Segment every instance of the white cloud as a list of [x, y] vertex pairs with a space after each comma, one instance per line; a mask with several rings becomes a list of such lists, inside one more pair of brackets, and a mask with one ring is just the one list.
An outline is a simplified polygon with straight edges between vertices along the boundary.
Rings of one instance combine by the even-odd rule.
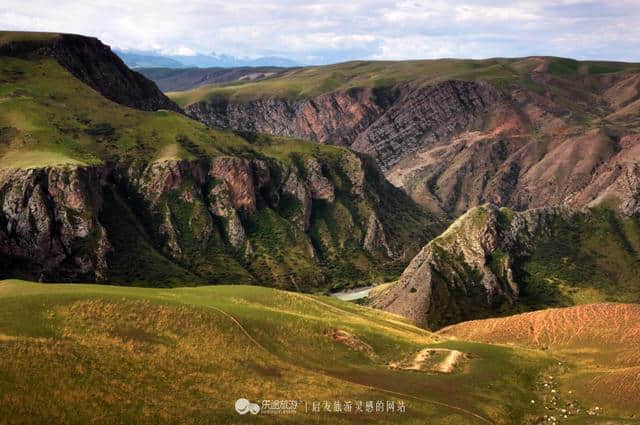
[[510, 22], [519, 21], [528, 21], [537, 20], [541, 17], [528, 7], [495, 7], [479, 5], [464, 5], [455, 7], [455, 20], [459, 22], [474, 23], [485, 23], [498, 24], [506, 21]]
[[544, 54], [640, 61], [640, 8], [637, 0], [401, 0], [234, 0], [151, 0], [59, 0], [53, 8], [49, 0], [2, 0], [0, 7], [0, 28], [7, 29], [72, 32], [96, 36], [114, 47], [167, 52], [185, 55], [215, 51], [245, 57], [280, 55], [303, 61], [324, 62], [360, 58], [394, 59], [449, 56], [465, 57], [514, 56]]

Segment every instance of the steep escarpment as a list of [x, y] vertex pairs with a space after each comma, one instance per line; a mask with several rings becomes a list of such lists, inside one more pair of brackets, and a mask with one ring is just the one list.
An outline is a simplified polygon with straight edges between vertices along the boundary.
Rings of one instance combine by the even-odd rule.
[[638, 131], [640, 124], [638, 64], [582, 62], [556, 58], [532, 57], [530, 58], [481, 61], [431, 61], [379, 63], [351, 63], [308, 69], [248, 85], [239, 84], [198, 92], [174, 95], [185, 104], [188, 114], [210, 125], [301, 137], [322, 143], [342, 145], [372, 155], [393, 184], [406, 190], [415, 201], [431, 209], [458, 215], [475, 206], [490, 202], [519, 210], [567, 204], [579, 208], [608, 202], [617, 205], [620, 212], [630, 215], [639, 212], [638, 195]]
[[264, 157], [221, 156], [208, 159], [121, 164], [98, 167], [57, 167], [23, 170], [3, 169], [0, 178], [0, 253], [3, 259], [2, 277], [25, 277], [49, 281], [82, 280], [159, 285], [172, 285], [187, 280], [196, 283], [235, 282], [254, 282], [301, 290], [344, 284], [347, 279], [363, 280], [393, 272], [395, 264], [404, 264], [417, 249], [417, 242], [431, 237], [433, 221], [403, 194], [385, 181], [372, 163], [346, 152], [342, 156], [306, 157], [292, 155], [291, 161], [278, 161]]
[[500, 92], [491, 85], [481, 82], [455, 81], [445, 81], [432, 86], [420, 87], [408, 91], [389, 107], [385, 113], [356, 138], [352, 145], [354, 149], [374, 156], [386, 171], [403, 158], [410, 156], [419, 149], [439, 145], [462, 132], [482, 129], [486, 126], [489, 113], [497, 108], [503, 100]]
[[415, 87], [408, 85], [386, 89], [353, 89], [325, 94], [311, 99], [292, 99], [264, 98], [243, 102], [229, 102], [225, 97], [214, 97], [210, 101], [195, 103], [184, 108], [189, 115], [212, 126], [296, 137], [324, 143], [351, 147], [355, 150], [372, 155], [384, 170], [389, 169], [401, 159], [422, 147], [435, 145], [465, 130], [483, 128], [487, 111], [501, 100], [501, 94], [489, 84], [460, 81], [446, 81], [433, 86]]
[[351, 146], [355, 139], [381, 116], [398, 93], [382, 89], [353, 89], [344, 92], [330, 93], [310, 99], [263, 98], [246, 102], [231, 102], [220, 96], [213, 97], [210, 101], [196, 103], [187, 107], [185, 111], [194, 118], [215, 127], [257, 132], [293, 137], [329, 144], [344, 146]]
[[[53, 270], [63, 279], [78, 279], [105, 280], [107, 273], [106, 255], [111, 248], [105, 229], [96, 217], [103, 203], [100, 187], [104, 182], [106, 170], [97, 168], [54, 169], [0, 170], [0, 252], [4, 276], [22, 276], [40, 280], [46, 279], [49, 272]], [[91, 249], [86, 249], [86, 242], [91, 242]]]
[[374, 306], [402, 315], [423, 326], [434, 328], [462, 321], [542, 308], [608, 300], [637, 302], [640, 285], [638, 261], [640, 257], [640, 227], [637, 219], [622, 217], [607, 209], [586, 210], [581, 212], [565, 208], [540, 208], [517, 213], [488, 204], [472, 209], [457, 220], [441, 235], [426, 245], [411, 262], [398, 281], [374, 297]]
[[106, 98], [123, 105], [143, 110], [151, 111], [161, 109], [180, 111], [179, 107], [159, 90], [155, 83], [136, 72], [129, 69], [118, 56], [113, 53], [110, 48], [94, 38], [71, 34], [56, 34], [55, 36], [41, 37], [12, 37], [16, 39], [5, 43], [0, 43], [0, 56], [24, 58], [53, 58], [74, 76], [97, 91]]

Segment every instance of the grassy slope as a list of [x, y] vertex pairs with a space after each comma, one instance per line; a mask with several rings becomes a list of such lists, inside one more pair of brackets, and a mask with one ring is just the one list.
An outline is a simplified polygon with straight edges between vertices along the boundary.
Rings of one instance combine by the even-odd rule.
[[[356, 61], [324, 66], [308, 67], [291, 71], [280, 76], [252, 82], [234, 82], [229, 84], [204, 86], [188, 91], [167, 93], [171, 98], [182, 106], [209, 99], [214, 96], [221, 96], [237, 101], [249, 100], [262, 97], [278, 97], [287, 98], [310, 97], [336, 90], [342, 90], [354, 87], [386, 87], [405, 82], [412, 82], [427, 84], [448, 79], [467, 80], [485, 80], [500, 85], [505, 82], [514, 81], [531, 86], [537, 84], [525, 77], [536, 65], [532, 59], [499, 59], [473, 60], [449, 59], [402, 61]], [[567, 76], [579, 74], [594, 74], [640, 68], [640, 64], [586, 61], [582, 62], [559, 58], [550, 58], [549, 73], [559, 76]]]
[[[572, 398], [572, 393], [586, 406], [603, 408], [605, 416], [629, 413], [638, 413], [640, 380], [640, 306], [631, 304], [602, 303], [559, 309], [551, 309], [502, 318], [466, 322], [443, 329], [440, 334], [489, 343], [511, 344], [548, 351], [566, 363], [566, 372], [560, 376], [559, 390], [563, 398]], [[576, 419], [573, 423], [584, 423]]]
[[[302, 413], [279, 417], [277, 423], [418, 423], [463, 424], [486, 423], [469, 413], [489, 418], [496, 423], [522, 423], [524, 416], [537, 413], [530, 403], [534, 378], [552, 362], [546, 353], [450, 340], [406, 324], [394, 316], [334, 300], [258, 287], [228, 286], [160, 290], [89, 285], [46, 285], [15, 281], [0, 282], [0, 415], [3, 423], [85, 423], [94, 418], [96, 423], [243, 423], [233, 410], [233, 403], [240, 395], [253, 400], [271, 399], [328, 400], [403, 400], [409, 405], [406, 415], [346, 415], [324, 414], [311, 417]], [[453, 348], [467, 353], [471, 357], [455, 374], [445, 374], [392, 370], [386, 364], [410, 356], [426, 346]], [[348, 331], [373, 348], [374, 356], [348, 347], [328, 336], [335, 329]], [[275, 423], [272, 418], [261, 416], [251, 419], [258, 423]]]
[[250, 150], [249, 145], [245, 140], [230, 133], [214, 131], [179, 114], [167, 111], [145, 112], [127, 108], [109, 101], [71, 76], [53, 59], [40, 59], [26, 60], [3, 57], [0, 61], [0, 79], [4, 82], [0, 88], [0, 127], [5, 135], [0, 144], [0, 167], [36, 167], [65, 164], [96, 164], [119, 158], [166, 158], [168, 152], [175, 158], [195, 158], [194, 153], [178, 144], [178, 136], [186, 137], [197, 145], [202, 152], [213, 155], [223, 153], [231, 149]]
[[[251, 156], [267, 156], [281, 160], [295, 152], [304, 156], [317, 152], [338, 155], [344, 150], [333, 147], [326, 147], [291, 139], [271, 137], [262, 152], [247, 140], [231, 132], [211, 129], [180, 114], [168, 111], [145, 112], [125, 107], [108, 100], [73, 77], [53, 59], [45, 58], [22, 59], [2, 57], [0, 63], [0, 168], [28, 168], [67, 164], [98, 164], [112, 160], [143, 160], [194, 159], [201, 155], [214, 156], [224, 154], [245, 154]], [[26, 35], [19, 33], [0, 33], [5, 38], [15, 34]]]

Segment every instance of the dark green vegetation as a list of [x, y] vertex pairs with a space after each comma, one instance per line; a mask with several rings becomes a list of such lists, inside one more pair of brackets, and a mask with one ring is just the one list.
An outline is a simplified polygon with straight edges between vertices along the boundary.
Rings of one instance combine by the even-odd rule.
[[640, 303], [640, 225], [637, 217], [621, 217], [609, 209], [603, 207], [590, 210], [588, 214], [577, 214], [569, 218], [556, 218], [549, 228], [549, 234], [539, 238], [531, 255], [516, 263], [516, 279], [522, 284], [521, 303], [529, 310], [551, 307], [608, 301]]
[[[500, 309], [483, 313], [482, 318], [497, 314], [504, 315], [555, 307], [565, 307], [580, 304], [607, 302], [640, 303], [640, 223], [637, 217], [624, 217], [603, 206], [579, 213], [555, 212], [543, 217], [534, 230], [523, 228], [515, 238], [517, 242], [509, 249], [502, 247], [487, 254], [488, 266], [504, 287], [508, 286], [507, 278], [508, 268], [519, 290], [516, 300], [498, 299], [493, 303]], [[496, 222], [500, 238], [515, 233], [510, 228], [515, 212], [504, 208], [499, 211]]]
[[[222, 96], [233, 101], [243, 101], [266, 97], [291, 98], [304, 98], [317, 96], [332, 91], [366, 87], [376, 88], [389, 87], [408, 82], [425, 85], [447, 80], [487, 81], [499, 86], [514, 83], [533, 88], [541, 86], [528, 75], [535, 66], [535, 62], [526, 58], [503, 59], [497, 58], [482, 60], [447, 59], [404, 61], [356, 61], [324, 66], [308, 67], [292, 70], [280, 75], [258, 81], [245, 81], [199, 87], [187, 91], [170, 93], [170, 97], [182, 106], [208, 100], [215, 96]], [[560, 58], [549, 58], [548, 71], [554, 75], [566, 77], [579, 77], [626, 70], [640, 69], [640, 65], [616, 62], [582, 61]]]
[[[111, 101], [82, 82], [41, 47], [51, 36], [60, 51], [72, 51], [83, 38], [38, 34], [2, 33], [3, 44], [13, 56], [0, 56], [0, 190], [0, 247], [6, 266], [0, 272], [0, 277], [23, 277], [53, 281], [95, 280], [134, 285], [174, 286], [185, 283], [259, 283], [308, 291], [369, 282], [398, 274], [414, 250], [440, 230], [440, 222], [383, 179], [378, 169], [367, 159], [342, 148], [318, 145], [293, 139], [211, 129], [179, 113], [167, 110], [143, 111]], [[365, 246], [369, 220], [374, 216], [382, 223], [371, 232], [372, 245]], [[13, 42], [20, 42], [20, 55], [10, 48]], [[110, 53], [102, 52], [97, 58], [108, 62]], [[31, 41], [37, 42], [35, 51], [26, 50]], [[123, 85], [136, 83], [125, 75]], [[381, 239], [392, 249], [377, 244]]]

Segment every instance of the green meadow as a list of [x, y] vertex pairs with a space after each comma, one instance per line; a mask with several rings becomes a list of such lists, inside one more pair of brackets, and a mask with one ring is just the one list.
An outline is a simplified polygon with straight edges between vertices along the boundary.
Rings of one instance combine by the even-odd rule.
[[[333, 299], [252, 286], [222, 286], [173, 289], [127, 288], [114, 286], [67, 284], [40, 284], [13, 280], [0, 282], [0, 423], [20, 424], [52, 422], [69, 424], [234, 423], [366, 423], [447, 424], [522, 423], [537, 413], [530, 405], [536, 377], [552, 363], [551, 356], [537, 351], [452, 340], [412, 326], [399, 317]], [[277, 421], [271, 416], [240, 417], [233, 408], [235, 400], [242, 397], [252, 400], [298, 400], [302, 402], [345, 400], [390, 400], [406, 402], [406, 413], [307, 413], [303, 411], [278, 417]], [[449, 374], [425, 371], [393, 370], [388, 363], [408, 358], [424, 347], [455, 349], [465, 353], [465, 361]], [[347, 340], [335, 338], [336, 331], [346, 332]]]

